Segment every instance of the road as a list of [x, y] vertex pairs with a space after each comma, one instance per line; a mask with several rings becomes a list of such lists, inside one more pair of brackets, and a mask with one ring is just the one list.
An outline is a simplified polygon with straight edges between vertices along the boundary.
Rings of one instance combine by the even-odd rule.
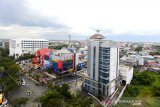
[[[25, 77], [25, 84], [26, 84], [25, 86], [21, 86], [17, 89], [15, 90], [10, 94], [10, 98], [11, 98], [15, 99], [13, 98], [25, 97], [29, 98], [29, 100], [28, 104], [27, 104], [23, 107], [37, 107], [38, 105], [37, 103], [33, 101], [36, 98], [41, 95], [43, 95], [41, 94], [47, 90], [47, 87], [45, 86], [39, 86], [35, 85], [35, 82], [31, 80], [26, 76]], [[59, 79], [52, 81], [56, 84], [60, 84], [59, 85], [63, 83], [68, 83], [70, 87], [71, 92], [74, 93], [78, 90], [81, 90], [82, 81], [80, 76], [69, 76], [67, 77], [62, 78], [64, 79]], [[20, 65], [21, 69], [22, 67], [24, 71], [29, 71], [31, 67], [31, 65], [29, 62], [28, 64], [22, 65]], [[31, 91], [31, 94], [27, 94], [28, 91]], [[79, 71], [78, 73], [80, 73]]]
[[[43, 95], [41, 94], [47, 90], [48, 89], [44, 86], [36, 86], [34, 82], [27, 77], [25, 77], [26, 86], [25, 84], [25, 86], [21, 86], [17, 89], [12, 92], [11, 97], [11, 98], [15, 99], [13, 98], [25, 97], [29, 98], [29, 102], [26, 106], [25, 104], [25, 107], [31, 107], [31, 105], [35, 107], [35, 105], [38, 105], [34, 102], [33, 101], [34, 99], [41, 95]], [[27, 94], [28, 90], [29, 92], [31, 89], [31, 94]]]
[[[42, 92], [44, 92], [47, 88], [43, 86], [36, 86], [34, 82], [28, 78], [26, 76], [25, 79], [26, 85], [24, 86], [20, 86], [19, 88], [15, 90], [13, 94], [13, 98], [18, 97], [26, 97], [31, 98], [32, 97], [36, 97], [42, 94]], [[28, 92], [26, 91], [30, 89], [32, 92], [33, 93], [29, 95], [25, 94]]]

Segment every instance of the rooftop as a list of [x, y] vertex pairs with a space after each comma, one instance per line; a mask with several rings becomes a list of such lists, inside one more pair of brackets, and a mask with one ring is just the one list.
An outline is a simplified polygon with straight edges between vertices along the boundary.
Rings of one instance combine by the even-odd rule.
[[102, 35], [97, 33], [98, 34], [94, 34], [94, 35], [89, 38], [91, 39], [102, 39], [106, 38]]
[[103, 35], [99, 34], [100, 30], [96, 30], [97, 33], [90, 37], [90, 39], [104, 39], [105, 37]]
[[17, 38], [15, 39], [11, 39], [14, 40], [25, 40], [38, 41], [49, 41], [45, 39], [38, 39], [26, 38]]

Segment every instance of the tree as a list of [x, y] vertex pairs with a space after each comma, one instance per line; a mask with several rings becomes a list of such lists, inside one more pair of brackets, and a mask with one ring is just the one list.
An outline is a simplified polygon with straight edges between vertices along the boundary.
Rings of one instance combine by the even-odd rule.
[[146, 71], [144, 72], [143, 72], [139, 74], [136, 76], [136, 80], [142, 85], [150, 85], [154, 82], [152, 81], [156, 81], [155, 80], [154, 76], [150, 75], [151, 74], [147, 71]]
[[10, 102], [10, 104], [14, 107], [21, 107], [21, 106], [26, 104], [29, 100], [30, 99], [23, 97], [19, 97], [21, 98], [12, 99]]
[[66, 48], [69, 46], [66, 44], [62, 44], [55, 46], [51, 46], [48, 48], [60, 50], [61, 49], [65, 47]]
[[36, 56], [33, 54], [24, 54], [20, 56], [19, 56], [18, 60], [25, 60], [34, 58]]
[[18, 65], [14, 64], [12, 65], [8, 68], [8, 71], [9, 75], [16, 76], [16, 75], [19, 71], [20, 69]]
[[125, 89], [124, 96], [127, 97], [135, 97], [139, 94], [139, 90], [136, 86], [132, 85], [128, 85], [130, 86], [127, 86], [126, 91]]
[[38, 98], [40, 103], [42, 104], [42, 107], [54, 107], [52, 106], [57, 107], [90, 107], [91, 103], [92, 105], [92, 100], [91, 98], [86, 96], [79, 92], [78, 91], [76, 95], [70, 93], [72, 92], [69, 91], [69, 87], [70, 88], [68, 84], [63, 84], [62, 86], [56, 85], [50, 85], [49, 89], [50, 87], [50, 89], [46, 91], [43, 95]]
[[70, 88], [68, 84], [63, 84], [60, 89], [60, 94], [62, 94], [66, 99], [67, 100], [72, 98], [72, 96], [69, 90], [69, 88]]
[[8, 57], [9, 53], [9, 49], [6, 49], [0, 48], [1, 55], [2, 59], [4, 57]]
[[141, 50], [142, 52], [142, 47], [138, 47], [140, 46], [136, 47], [134, 51], [140, 52]]
[[49, 67], [45, 70], [47, 70], [47, 72], [51, 74], [52, 72], [53, 74], [53, 68]]
[[154, 92], [153, 90], [154, 96], [160, 97], [158, 96], [160, 96], [160, 86], [158, 87], [159, 86], [154, 86], [153, 88]]
[[18, 87], [17, 80], [16, 82], [18, 72], [19, 70], [19, 66], [15, 64], [15, 61], [14, 60], [9, 58], [10, 57], [5, 57], [1, 60], [0, 61], [0, 65], [3, 69], [4, 70], [0, 73], [3, 75], [1, 75], [2, 77], [0, 79], [1, 83], [2, 81], [4, 85], [4, 91], [6, 95], [9, 91], [11, 91], [16, 88]]

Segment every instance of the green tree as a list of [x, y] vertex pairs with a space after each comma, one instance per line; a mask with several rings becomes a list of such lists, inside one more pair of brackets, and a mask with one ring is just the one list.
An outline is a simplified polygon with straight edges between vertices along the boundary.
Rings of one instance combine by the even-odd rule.
[[70, 90], [69, 92], [69, 88], [70, 88], [68, 84], [63, 84], [62, 86], [56, 85], [50, 85], [49, 89], [50, 87], [50, 89], [43, 94], [43, 95], [39, 97], [39, 100], [42, 105], [42, 107], [53, 107], [53, 104], [56, 107], [90, 107], [92, 103], [92, 99], [90, 97], [86, 97], [86, 96], [79, 92], [77, 92], [76, 96], [75, 94], [71, 94]]
[[139, 90], [137, 86], [132, 85], [128, 85], [130, 86], [127, 86], [126, 91], [125, 89], [124, 96], [127, 97], [135, 97], [139, 94]]
[[20, 68], [18, 65], [14, 64], [12, 65], [8, 68], [8, 71], [9, 75], [16, 76], [17, 73], [19, 72]]
[[154, 82], [152, 81], [155, 81], [155, 79], [153, 75], [152, 77], [148, 71], [144, 71], [146, 72], [143, 72], [139, 74], [136, 76], [136, 80], [142, 85], [150, 85]]
[[5, 57], [1, 60], [0, 61], [0, 65], [3, 69], [3, 71], [1, 73], [3, 72], [3, 76], [0, 78], [1, 83], [2, 81], [4, 85], [4, 90], [6, 94], [10, 91], [18, 87], [18, 84], [16, 80], [17, 79], [17, 75], [19, 70], [19, 66], [15, 64], [15, 61], [14, 60], [9, 58], [10, 57]]
[[141, 50], [142, 52], [142, 47], [138, 46], [139, 47], [136, 47], [134, 51], [140, 52]]
[[69, 46], [66, 44], [59, 44], [61, 45], [52, 46], [48, 47], [51, 49], [55, 49], [59, 50], [65, 47], [66, 48]]
[[21, 107], [21, 106], [26, 104], [29, 100], [30, 99], [23, 97], [19, 97], [21, 98], [11, 99], [10, 104], [14, 107]]
[[51, 74], [52, 72], [53, 74], [53, 68], [48, 67], [46, 70], [47, 70], [47, 72]]
[[34, 58], [36, 56], [34, 54], [30, 54], [26, 53], [28, 54], [24, 54], [20, 56], [19, 56], [18, 60], [25, 60]]
[[160, 95], [160, 86], [154, 86], [153, 88], [154, 92], [153, 90], [154, 96], [159, 97]]
[[9, 49], [6, 49], [0, 48], [1, 55], [2, 59], [4, 57], [8, 57], [9, 53]]

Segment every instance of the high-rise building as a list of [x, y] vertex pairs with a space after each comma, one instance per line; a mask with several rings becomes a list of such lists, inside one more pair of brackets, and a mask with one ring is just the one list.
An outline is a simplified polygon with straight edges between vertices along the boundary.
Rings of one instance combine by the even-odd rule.
[[18, 39], [14, 39], [10, 40], [9, 49], [10, 52], [9, 53], [10, 56], [16, 55], [14, 56], [19, 56], [26, 53], [32, 53], [32, 54], [36, 52], [38, 49], [43, 48], [48, 48], [48, 40], [42, 39], [32, 39], [20, 38], [16, 38]]
[[88, 44], [88, 65], [87, 63], [88, 68], [87, 71], [88, 75], [85, 79], [84, 83], [83, 84], [83, 89], [97, 96], [98, 95], [103, 95], [108, 96], [112, 95], [115, 91], [117, 87], [119, 75], [119, 48], [117, 47], [115, 42], [107, 40], [104, 40], [104, 36], [100, 34], [97, 32], [98, 33], [90, 37], [90, 40]]

